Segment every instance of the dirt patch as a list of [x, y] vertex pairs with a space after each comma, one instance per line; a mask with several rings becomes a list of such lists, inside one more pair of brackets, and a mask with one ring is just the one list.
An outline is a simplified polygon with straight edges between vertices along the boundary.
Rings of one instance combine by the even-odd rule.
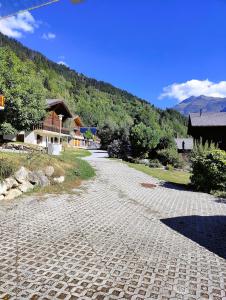
[[145, 188], [152, 189], [156, 188], [157, 186], [157, 185], [149, 183], [141, 183], [141, 186]]

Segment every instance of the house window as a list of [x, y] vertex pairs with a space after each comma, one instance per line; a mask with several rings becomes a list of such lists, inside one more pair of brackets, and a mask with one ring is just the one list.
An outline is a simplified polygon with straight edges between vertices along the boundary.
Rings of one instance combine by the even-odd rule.
[[41, 144], [42, 142], [42, 138], [43, 140], [42, 136], [38, 135], [37, 136], [37, 144]]

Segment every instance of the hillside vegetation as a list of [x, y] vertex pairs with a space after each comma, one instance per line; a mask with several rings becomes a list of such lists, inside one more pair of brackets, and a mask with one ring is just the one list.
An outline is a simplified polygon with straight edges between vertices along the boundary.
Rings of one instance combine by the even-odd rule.
[[156, 108], [149, 103], [123, 90], [116, 88], [110, 84], [104, 82], [89, 78], [66, 67], [53, 62], [48, 59], [41, 54], [25, 47], [20, 43], [1, 34], [0, 35], [0, 92], [6, 96], [6, 106], [5, 111], [0, 113], [0, 118], [2, 125], [1, 132], [13, 132], [14, 130], [27, 129], [40, 120], [45, 115], [45, 98], [64, 98], [72, 111], [81, 116], [85, 125], [90, 126], [96, 126], [100, 128], [107, 126], [115, 129], [128, 128], [141, 122], [147, 126], [154, 128], [163, 135], [180, 136], [185, 136], [187, 131], [186, 124], [187, 120], [177, 112], [169, 109], [164, 111]]

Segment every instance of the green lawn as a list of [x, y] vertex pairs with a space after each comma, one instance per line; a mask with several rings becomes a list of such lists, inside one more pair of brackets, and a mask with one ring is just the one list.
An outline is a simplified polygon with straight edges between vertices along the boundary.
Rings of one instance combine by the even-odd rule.
[[172, 170], [172, 171], [156, 168], [151, 168], [141, 164], [127, 163], [129, 167], [133, 168], [146, 174], [161, 180], [174, 184], [184, 185], [188, 185], [190, 182], [190, 173], [184, 171]]

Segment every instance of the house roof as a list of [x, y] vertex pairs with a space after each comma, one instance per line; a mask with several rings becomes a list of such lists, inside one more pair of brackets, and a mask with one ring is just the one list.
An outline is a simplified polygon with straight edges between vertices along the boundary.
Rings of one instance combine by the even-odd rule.
[[65, 103], [64, 100], [60, 99], [46, 99], [47, 108], [49, 108], [50, 110], [50, 108], [59, 104], [61, 104], [64, 108], [67, 114], [67, 118], [68, 117], [72, 118], [73, 116], [68, 107]]
[[46, 103], [48, 107], [50, 107], [56, 105], [60, 103], [64, 103], [65, 106], [65, 103], [63, 99], [46, 99]]
[[[193, 139], [194, 138], [175, 138], [175, 140], [177, 147], [178, 150], [192, 150], [194, 146]], [[183, 145], [183, 141], [184, 143], [184, 148]]]
[[215, 113], [191, 113], [189, 116], [189, 117], [191, 124], [192, 127], [203, 127], [222, 126], [226, 126], [226, 112], [219, 112]]
[[80, 117], [81, 116], [76, 115], [72, 117], [74, 118], [73, 119], [76, 125], [80, 127], [83, 126], [83, 123]]

